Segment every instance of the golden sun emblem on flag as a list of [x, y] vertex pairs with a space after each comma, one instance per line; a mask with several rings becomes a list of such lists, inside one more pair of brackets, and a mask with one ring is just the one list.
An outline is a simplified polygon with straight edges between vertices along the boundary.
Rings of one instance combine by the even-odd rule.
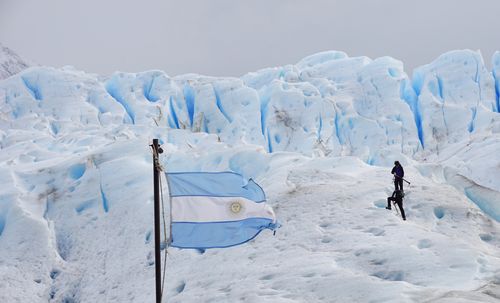
[[237, 201], [233, 201], [230, 205], [230, 209], [233, 214], [237, 214], [240, 213], [243, 207], [241, 203], [242, 202]]

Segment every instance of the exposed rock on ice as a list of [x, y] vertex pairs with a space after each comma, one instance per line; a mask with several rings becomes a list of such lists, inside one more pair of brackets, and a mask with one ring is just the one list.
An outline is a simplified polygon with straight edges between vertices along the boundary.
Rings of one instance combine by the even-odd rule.
[[12, 50], [0, 44], [0, 80], [4, 79], [16, 74], [30, 66], [30, 63], [24, 60]]

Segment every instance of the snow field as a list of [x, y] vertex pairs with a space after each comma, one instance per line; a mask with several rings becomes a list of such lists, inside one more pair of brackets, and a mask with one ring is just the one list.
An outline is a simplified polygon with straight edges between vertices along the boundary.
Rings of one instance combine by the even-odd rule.
[[[190, 251], [170, 248], [167, 266], [167, 297], [170, 302], [211, 302], [247, 300], [257, 302], [326, 302], [351, 298], [354, 302], [376, 301], [411, 302], [448, 295], [450, 291], [461, 290], [461, 297], [493, 302], [487, 291], [498, 282], [500, 261], [496, 253], [499, 247], [498, 223], [487, 217], [459, 191], [452, 186], [436, 182], [419, 174], [418, 167], [407, 164], [407, 173], [418, 187], [408, 187], [405, 208], [409, 220], [405, 222], [384, 208], [392, 186], [387, 167], [370, 166], [355, 157], [311, 158], [294, 153], [266, 153], [261, 147], [244, 146], [229, 148], [215, 136], [165, 129], [161, 139], [167, 152], [161, 162], [173, 171], [182, 169], [208, 171], [232, 169], [246, 175], [253, 175], [266, 190], [269, 202], [275, 210], [283, 226], [274, 237], [267, 231], [247, 245], [224, 250]], [[2, 180], [13, 184], [2, 189], [2, 199], [9, 200], [9, 190], [16, 200], [5, 213], [7, 225], [0, 238], [3, 254], [2, 271], [24, 279], [10, 279], [2, 284], [4, 299], [15, 301], [83, 301], [132, 302], [153, 300], [154, 270], [152, 231], [151, 156], [145, 139], [136, 138], [111, 142], [74, 156], [28, 164], [11, 165], [2, 169]], [[173, 145], [182, 136], [185, 144]], [[21, 296], [17, 295], [16, 289], [26, 289]], [[24, 243], [12, 250], [14, 243]], [[25, 148], [19, 143], [14, 149]]]
[[[210, 250], [200, 253], [171, 250], [167, 266], [170, 285], [168, 296], [171, 302], [231, 302], [242, 300], [253, 302], [332, 302], [348, 300], [356, 302], [417, 302], [445, 300], [456, 289], [464, 291], [459, 297], [464, 302], [494, 302], [496, 298], [487, 292], [497, 288], [500, 260], [496, 253], [498, 249], [498, 224], [485, 216], [469, 201], [450, 186], [439, 184], [418, 176], [417, 170], [409, 169], [420, 186], [406, 190], [408, 196], [405, 202], [408, 220], [404, 222], [385, 208], [390, 186], [387, 181], [387, 169], [368, 166], [357, 159], [299, 160], [295, 167], [273, 167], [274, 158], [270, 164], [276, 175], [270, 180], [289, 183], [287, 187], [268, 193], [269, 200], [283, 225], [274, 238], [269, 231], [249, 244], [249, 248], [237, 247], [226, 250]], [[275, 155], [293, 160], [299, 159], [292, 155]], [[200, 273], [197, 268], [210, 268], [208, 273]], [[287, 180], [279, 180], [284, 170]], [[213, 291], [208, 299], [206, 289]]]

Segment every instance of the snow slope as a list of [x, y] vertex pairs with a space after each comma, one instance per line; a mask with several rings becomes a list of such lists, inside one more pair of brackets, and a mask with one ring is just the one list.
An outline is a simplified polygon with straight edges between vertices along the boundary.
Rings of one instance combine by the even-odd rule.
[[[487, 71], [479, 52], [457, 51], [444, 54], [433, 62], [416, 70], [412, 80], [405, 74], [402, 63], [387, 56], [373, 60], [365, 57], [351, 58], [341, 52], [324, 52], [306, 58], [294, 65], [266, 69], [236, 78], [214, 78], [194, 74], [171, 77], [158, 70], [136, 74], [118, 73], [106, 78], [68, 68], [33, 67], [0, 82], [0, 181], [0, 287], [0, 302], [144, 302], [154, 300], [154, 263], [152, 233], [152, 185], [150, 139], [159, 137], [166, 151], [161, 162], [170, 171], [208, 171], [231, 170], [256, 179], [262, 185], [283, 226], [275, 236], [266, 231], [247, 245], [223, 250], [197, 251], [170, 249], [165, 290], [169, 302], [342, 302], [497, 302], [500, 298], [500, 155], [500, 118], [498, 102], [500, 53], [493, 55], [493, 72]], [[395, 159], [401, 160], [412, 183], [405, 201], [408, 221], [404, 221], [383, 207], [391, 189], [390, 166]]]
[[29, 67], [31, 65], [26, 61], [24, 60], [18, 55], [10, 49], [0, 44], [0, 80], [7, 78]]

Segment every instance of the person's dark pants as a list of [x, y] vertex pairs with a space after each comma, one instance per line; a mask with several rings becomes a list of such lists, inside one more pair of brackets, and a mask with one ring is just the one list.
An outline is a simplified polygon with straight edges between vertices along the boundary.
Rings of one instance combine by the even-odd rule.
[[394, 181], [395, 189], [396, 190], [400, 189], [399, 190], [403, 191], [403, 179], [398, 177], [395, 177]]
[[390, 209], [391, 209], [391, 201], [395, 201], [395, 202], [398, 206], [400, 210], [403, 220], [406, 220], [405, 213], [403, 207], [403, 201], [401, 199], [397, 199], [392, 197], [388, 197], [387, 200], [387, 208]]

